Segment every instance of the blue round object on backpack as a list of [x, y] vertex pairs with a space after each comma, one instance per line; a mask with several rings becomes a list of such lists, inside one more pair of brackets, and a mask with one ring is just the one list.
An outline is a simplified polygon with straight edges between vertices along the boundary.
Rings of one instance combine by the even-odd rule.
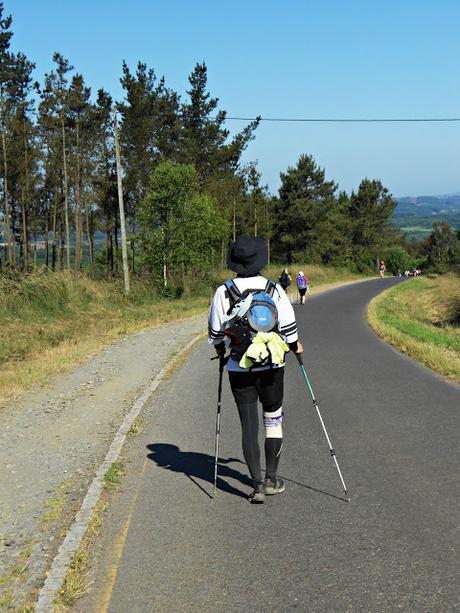
[[263, 332], [271, 332], [276, 328], [278, 319], [278, 314], [276, 306], [272, 298], [267, 294], [263, 292], [254, 294], [253, 301], [246, 315], [250, 326], [253, 330]]

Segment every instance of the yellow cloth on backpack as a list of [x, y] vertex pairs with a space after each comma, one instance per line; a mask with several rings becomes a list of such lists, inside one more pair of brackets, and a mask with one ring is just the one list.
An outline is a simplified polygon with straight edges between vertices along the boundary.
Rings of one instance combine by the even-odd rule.
[[258, 332], [254, 338], [251, 344], [240, 360], [239, 366], [246, 369], [254, 366], [256, 362], [261, 362], [270, 355], [272, 363], [280, 366], [284, 364], [284, 355], [290, 349], [279, 335], [275, 332]]

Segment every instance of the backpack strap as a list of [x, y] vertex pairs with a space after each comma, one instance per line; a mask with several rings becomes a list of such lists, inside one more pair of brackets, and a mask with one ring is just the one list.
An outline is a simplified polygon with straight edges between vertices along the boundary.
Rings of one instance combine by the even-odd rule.
[[232, 308], [237, 301], [241, 298], [241, 293], [237, 287], [233, 280], [229, 280], [225, 282], [226, 292], [227, 295], [229, 299], [230, 304], [230, 308]]
[[276, 288], [276, 284], [275, 282], [271, 280], [267, 280], [267, 283], [265, 287], [264, 292], [268, 294], [269, 296], [273, 298], [274, 292]]

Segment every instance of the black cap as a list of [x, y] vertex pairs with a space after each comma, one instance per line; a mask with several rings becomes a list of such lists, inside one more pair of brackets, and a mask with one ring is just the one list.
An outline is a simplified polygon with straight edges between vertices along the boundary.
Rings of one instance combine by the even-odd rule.
[[256, 274], [262, 270], [267, 264], [268, 260], [268, 253], [266, 244], [264, 240], [258, 237], [241, 236], [237, 238], [236, 242], [229, 245], [227, 257], [227, 264], [229, 269], [243, 276], [251, 276]]

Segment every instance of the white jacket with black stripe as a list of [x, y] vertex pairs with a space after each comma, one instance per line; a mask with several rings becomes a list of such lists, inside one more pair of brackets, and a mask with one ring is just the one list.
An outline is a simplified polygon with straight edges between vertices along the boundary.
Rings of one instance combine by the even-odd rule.
[[[224, 341], [229, 342], [224, 335], [224, 329], [225, 325], [223, 320], [230, 308], [230, 303], [227, 287], [223, 284], [217, 288], [210, 307], [208, 319], [208, 340], [210, 344], [216, 345]], [[274, 291], [273, 298], [276, 305], [278, 313], [279, 332], [283, 338], [288, 344], [296, 342], [298, 338], [297, 326], [294, 311], [291, 303], [282, 287], [277, 283]], [[237, 277], [233, 280], [238, 289], [242, 293], [248, 289], [261, 290], [265, 289], [268, 279], [261, 275], [257, 275], [252, 277]], [[231, 358], [227, 365], [227, 370], [245, 372], [236, 361]], [[272, 366], [267, 366], [256, 369], [259, 370], [268, 369]]]

